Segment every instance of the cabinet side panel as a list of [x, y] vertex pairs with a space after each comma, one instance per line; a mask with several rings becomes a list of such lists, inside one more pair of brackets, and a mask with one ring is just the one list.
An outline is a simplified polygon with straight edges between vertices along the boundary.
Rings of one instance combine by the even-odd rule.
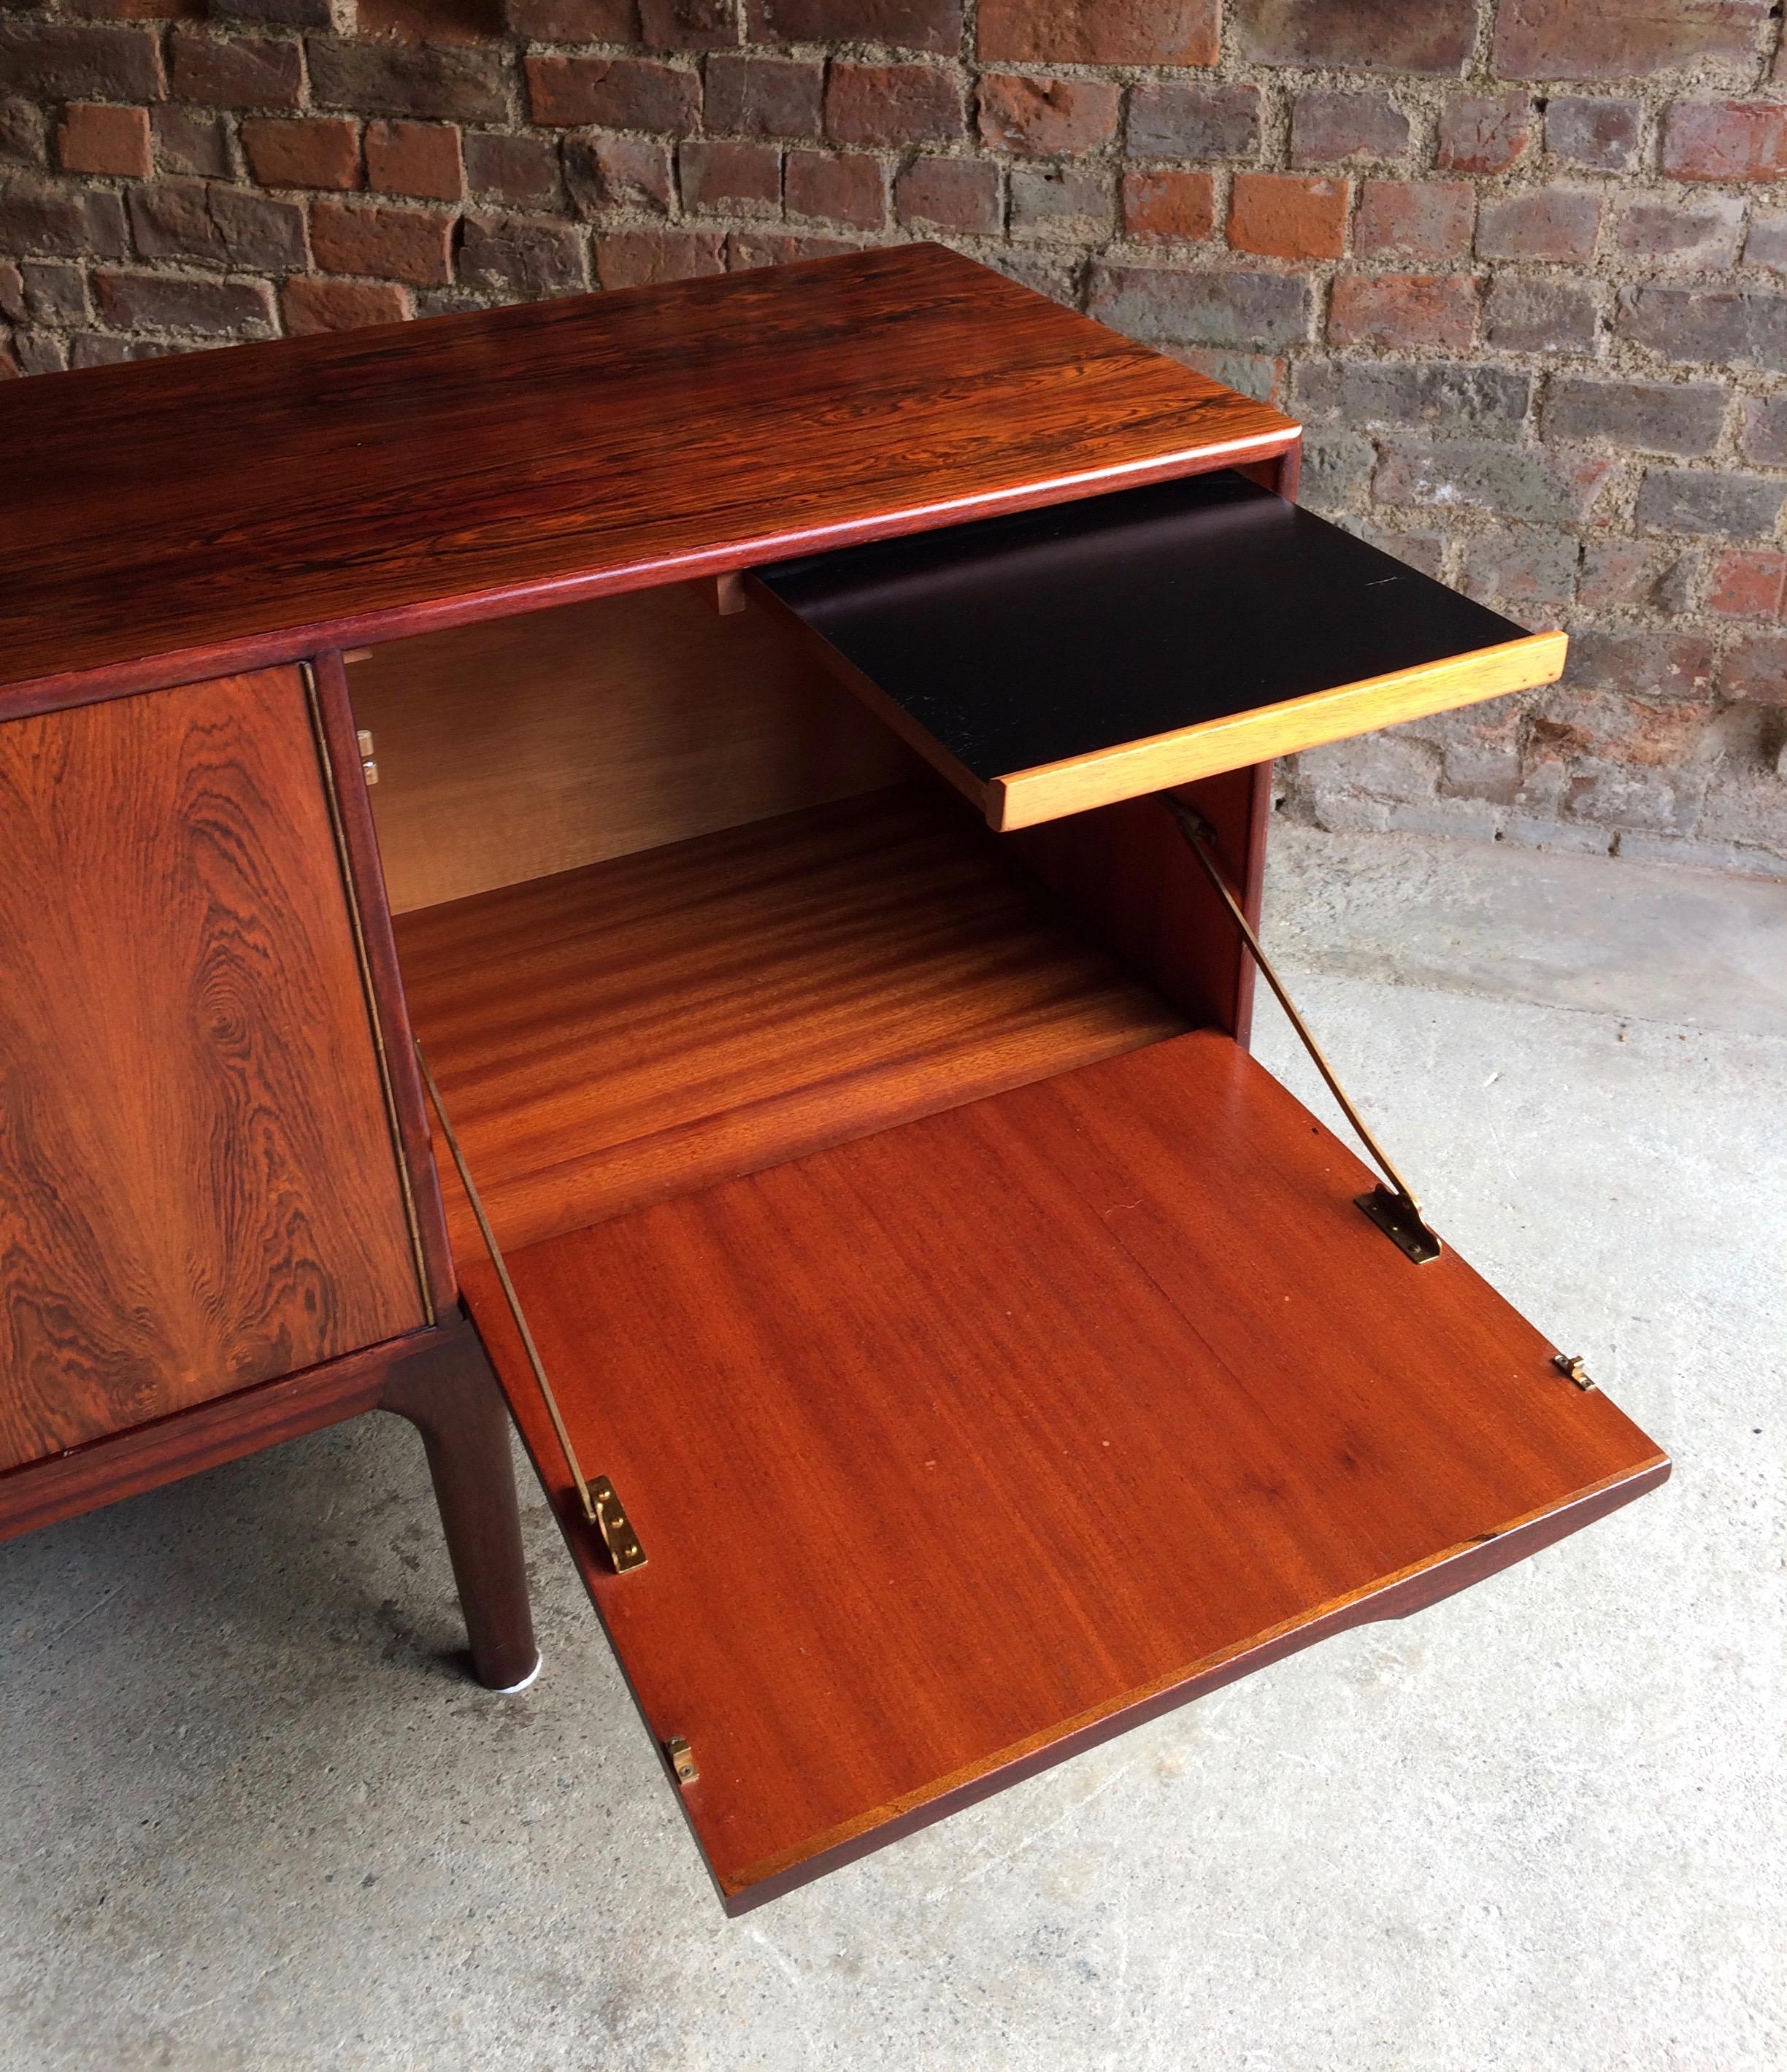
[[0, 819], [7, 855], [0, 898], [0, 1468], [29, 1461], [418, 1327], [424, 1319], [411, 1243], [308, 697], [299, 670], [287, 668], [39, 716], [0, 727]]
[[[1155, 985], [1193, 1025], [1219, 1028], [1246, 1046], [1251, 1027], [1254, 972], [1239, 935], [1158, 796], [1126, 800], [1003, 835], [1021, 861], [1064, 900], [1090, 934]], [[1263, 763], [1176, 788], [1176, 794], [1202, 813], [1213, 830], [1218, 860], [1254, 925], [1259, 925], [1266, 828], [1270, 811], [1271, 764]]]

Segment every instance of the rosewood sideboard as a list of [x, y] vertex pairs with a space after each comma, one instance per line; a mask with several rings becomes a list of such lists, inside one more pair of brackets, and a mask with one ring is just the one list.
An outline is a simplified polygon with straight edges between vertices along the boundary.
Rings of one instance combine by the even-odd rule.
[[480, 1679], [511, 1689], [537, 1667], [508, 1445], [512, 1412], [727, 1910], [738, 1912], [1081, 1747], [1350, 1625], [1418, 1610], [1588, 1523], [1666, 1477], [1660, 1450], [1446, 1245], [1353, 1109], [1369, 1166], [1249, 1057], [1273, 756], [1556, 677], [1564, 636], [1525, 631], [1296, 508], [1295, 424], [945, 250], [918, 245], [736, 276], [39, 378], [0, 395], [11, 476], [0, 525], [0, 1534], [61, 1519], [376, 1407], [411, 1418], [423, 1437]]

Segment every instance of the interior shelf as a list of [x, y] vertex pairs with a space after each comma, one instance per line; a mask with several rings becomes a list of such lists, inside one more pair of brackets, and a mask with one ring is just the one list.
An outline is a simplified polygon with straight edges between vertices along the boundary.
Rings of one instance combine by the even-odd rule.
[[686, 1739], [698, 1774], [680, 1794], [728, 1906], [739, 1910], [1120, 1727], [1358, 1620], [1401, 1614], [1509, 1563], [1661, 1481], [1667, 1461], [1610, 1402], [1560, 1375], [1550, 1346], [1453, 1253], [1415, 1268], [1353, 1205], [1369, 1177], [1353, 1155], [1225, 1035], [1203, 1030], [1081, 1067], [523, 1249], [510, 1266], [586, 1473], [612, 1477], [648, 1562], [616, 1577], [571, 1500], [567, 1473], [490, 1271], [468, 1265], [466, 1291], [653, 1735]]
[[[928, 781], [780, 816], [400, 916], [395, 925], [411, 1014], [501, 1242], [509, 1248], [1181, 1032], [1188, 1023], [1147, 987], [1052, 918], [1043, 895], [953, 798]], [[482, 1250], [463, 1198], [449, 1190], [455, 1252], [471, 1259]]]

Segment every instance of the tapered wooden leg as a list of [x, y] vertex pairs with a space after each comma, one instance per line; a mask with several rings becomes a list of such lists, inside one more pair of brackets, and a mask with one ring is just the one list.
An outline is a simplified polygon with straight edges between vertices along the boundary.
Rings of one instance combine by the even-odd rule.
[[506, 1407], [475, 1327], [464, 1318], [442, 1326], [441, 1347], [434, 1359], [414, 1364], [394, 1378], [381, 1398], [381, 1407], [410, 1419], [422, 1437], [467, 1630], [474, 1670], [480, 1683], [494, 1690], [515, 1690], [531, 1680], [538, 1667], [521, 1535]]

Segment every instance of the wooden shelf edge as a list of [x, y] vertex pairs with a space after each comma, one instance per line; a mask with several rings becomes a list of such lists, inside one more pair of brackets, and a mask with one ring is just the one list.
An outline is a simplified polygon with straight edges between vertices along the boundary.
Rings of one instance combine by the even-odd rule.
[[1567, 635], [1550, 630], [1480, 650], [1117, 746], [1106, 750], [1008, 774], [978, 787], [990, 828], [1007, 832], [1139, 796], [1384, 727], [1549, 684], [1561, 676], [1567, 651]]
[[[793, 1864], [772, 1860], [716, 1887], [727, 1916], [737, 1918], [1079, 1754], [1318, 1642], [1361, 1625], [1406, 1618], [1524, 1560], [1660, 1486], [1671, 1475], [1671, 1460], [1661, 1454], [1636, 1472], [1613, 1478], [1488, 1540], [1456, 1548], [1402, 1575], [1284, 1630], [1192, 1670], [1162, 1688], [1140, 1693], [1041, 1746], [1023, 1745], [918, 1802], [877, 1810]], [[573, 1521], [565, 1514], [560, 1524], [575, 1556]]]

